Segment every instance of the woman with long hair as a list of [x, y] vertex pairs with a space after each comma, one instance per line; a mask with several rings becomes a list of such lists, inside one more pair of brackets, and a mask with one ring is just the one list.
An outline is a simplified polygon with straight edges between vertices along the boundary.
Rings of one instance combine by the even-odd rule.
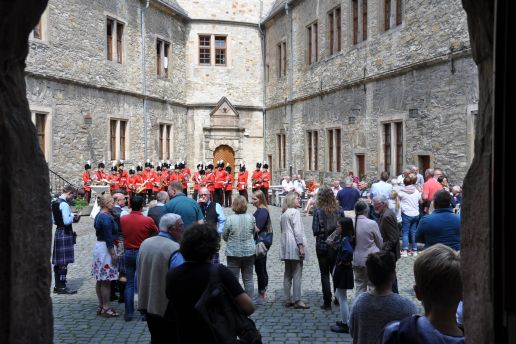
[[355, 205], [355, 216], [354, 227], [355, 245], [353, 255], [353, 264], [354, 280], [356, 287], [356, 297], [367, 290], [368, 280], [366, 272], [366, 260], [369, 254], [379, 252], [384, 243], [377, 223], [367, 217], [368, 213], [368, 205], [363, 201], [359, 200]]
[[111, 213], [114, 206], [114, 198], [108, 193], [104, 193], [99, 199], [100, 212], [95, 216], [94, 224], [97, 240], [93, 252], [92, 274], [96, 280], [96, 292], [99, 303], [96, 314], [105, 317], [116, 317], [120, 314], [109, 306], [111, 293], [111, 281], [116, 281], [119, 277], [117, 266], [118, 257], [115, 250], [114, 244], [114, 240], [118, 235], [118, 226]]
[[337, 228], [339, 219], [345, 216], [337, 201], [332, 190], [327, 187], [323, 187], [318, 190], [316, 208], [314, 209], [312, 227], [313, 233], [316, 238], [316, 252], [319, 266], [324, 303], [320, 306], [322, 310], [331, 310], [332, 293], [330, 283], [330, 274], [333, 270], [336, 257], [336, 253], [334, 249], [326, 244], [326, 240]]
[[[252, 203], [257, 209], [253, 215], [256, 221], [256, 226], [258, 230], [254, 237], [256, 242], [262, 241], [269, 250], [272, 243], [272, 235], [273, 237], [271, 220], [267, 205], [266, 199], [264, 193], [260, 190], [256, 190], [252, 196]], [[258, 282], [258, 302], [263, 302], [265, 299], [265, 294], [268, 284], [268, 275], [266, 267], [267, 259], [267, 253], [264, 256], [255, 258], [255, 270]]]
[[[300, 196], [294, 192], [290, 192], [284, 199], [281, 218], [281, 236], [280, 259], [284, 261], [285, 265], [284, 280], [285, 307], [289, 307], [293, 306], [298, 309], [305, 309], [310, 308], [301, 299], [301, 287], [303, 263], [307, 258], [305, 249], [306, 245], [306, 238], [299, 210], [300, 206]], [[291, 289], [294, 291], [291, 298]]]

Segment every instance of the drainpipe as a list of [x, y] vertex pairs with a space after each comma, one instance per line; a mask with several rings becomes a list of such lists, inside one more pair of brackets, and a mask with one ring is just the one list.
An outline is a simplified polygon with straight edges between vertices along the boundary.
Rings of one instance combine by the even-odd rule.
[[[289, 13], [289, 1], [287, 0], [285, 3], [285, 12], [288, 17], [289, 21], [289, 30], [287, 38], [289, 43], [290, 61], [288, 64], [288, 100], [291, 100], [293, 97], [293, 63], [294, 59], [293, 50], [293, 23], [292, 12]], [[293, 148], [292, 150], [293, 143], [293, 105], [291, 102], [290, 107], [290, 111], [288, 119], [288, 136], [289, 140], [288, 151], [289, 173], [292, 177], [293, 161]]]
[[[263, 161], [267, 161], [266, 150], [266, 85], [267, 79], [266, 81], [267, 76], [266, 53], [266, 42], [265, 31], [262, 30], [260, 22], [258, 24], [258, 28], [260, 32], [261, 38], [262, 53], [263, 69], [263, 81], [262, 100], [263, 104], [262, 109], [262, 126], [263, 148]], [[261, 21], [261, 16], [260, 19]]]
[[145, 10], [149, 7], [149, 0], [145, 0], [142, 7], [141, 12], [141, 61], [142, 73], [143, 95], [143, 108], [144, 130], [144, 160], [146, 161], [148, 158], [148, 123], [149, 121], [147, 107], [147, 92], [145, 60], [145, 53], [146, 49], [145, 40], [145, 23], [144, 14]]

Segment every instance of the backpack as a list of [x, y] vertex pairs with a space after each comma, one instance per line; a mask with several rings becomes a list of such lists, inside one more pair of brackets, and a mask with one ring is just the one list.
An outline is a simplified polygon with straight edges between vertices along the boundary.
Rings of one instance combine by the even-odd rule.
[[244, 314], [235, 302], [234, 298], [220, 280], [218, 265], [212, 265], [210, 273], [210, 279], [205, 290], [195, 305], [194, 308], [201, 316], [209, 328], [214, 339], [214, 343], [227, 344], [233, 343], [252, 344], [262, 344], [261, 335], [257, 329], [254, 321]]

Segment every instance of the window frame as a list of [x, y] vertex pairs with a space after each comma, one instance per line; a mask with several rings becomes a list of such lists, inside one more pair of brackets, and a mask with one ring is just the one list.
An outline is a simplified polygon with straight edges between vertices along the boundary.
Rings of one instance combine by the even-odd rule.
[[109, 146], [110, 160], [127, 160], [129, 155], [128, 146], [128, 134], [129, 120], [120, 118], [109, 118]]
[[162, 160], [172, 160], [173, 142], [172, 136], [173, 128], [173, 124], [166, 122], [159, 123], [158, 136], [159, 145], [158, 148], [158, 157]]
[[[118, 63], [119, 64], [124, 64], [125, 58], [125, 40], [124, 38], [126, 23], [107, 14], [105, 23], [106, 23], [105, 29], [106, 37], [106, 60]], [[111, 29], [108, 28], [111, 26]]]
[[319, 171], [319, 162], [318, 158], [319, 148], [319, 130], [307, 130], [306, 133], [306, 159], [307, 165], [305, 162], [305, 167], [310, 171]]
[[306, 26], [307, 30], [307, 41], [308, 57], [307, 61], [309, 66], [319, 61], [318, 56], [318, 21], [316, 20]]
[[[214, 65], [217, 66], [227, 66], [227, 35], [213, 35], [214, 39], [214, 54], [215, 52], [214, 61]], [[218, 51], [223, 52], [223, 55], [224, 63], [217, 63], [217, 53]], [[224, 43], [224, 47], [222, 48], [217, 48], [217, 47], [216, 43], [218, 38], [223, 38]]]
[[[211, 55], [211, 35], [205, 34], [199, 34], [198, 37], [199, 46], [199, 50], [198, 61], [200, 66], [211, 66], [212, 62]], [[208, 51], [208, 59], [207, 57], [208, 62], [202, 62], [203, 59], [206, 60], [206, 56], [202, 57], [202, 50], [206, 50], [207, 49]], [[201, 45], [202, 42], [207, 42], [209, 43], [206, 45], [207, 44]], [[208, 40], [207, 41], [205, 40], [203, 41], [202, 38], [208, 38]], [[204, 51], [204, 55], [206, 55], [206, 51]]]

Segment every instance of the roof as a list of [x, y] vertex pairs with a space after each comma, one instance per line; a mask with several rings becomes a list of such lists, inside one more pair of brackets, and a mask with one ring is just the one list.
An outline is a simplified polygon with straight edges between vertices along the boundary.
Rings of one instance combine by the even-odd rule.
[[153, 0], [155, 1], [159, 4], [160, 4], [167, 7], [178, 14], [179, 15], [186, 18], [190, 18], [189, 17], [187, 13], [176, 1], [177, 0]]

